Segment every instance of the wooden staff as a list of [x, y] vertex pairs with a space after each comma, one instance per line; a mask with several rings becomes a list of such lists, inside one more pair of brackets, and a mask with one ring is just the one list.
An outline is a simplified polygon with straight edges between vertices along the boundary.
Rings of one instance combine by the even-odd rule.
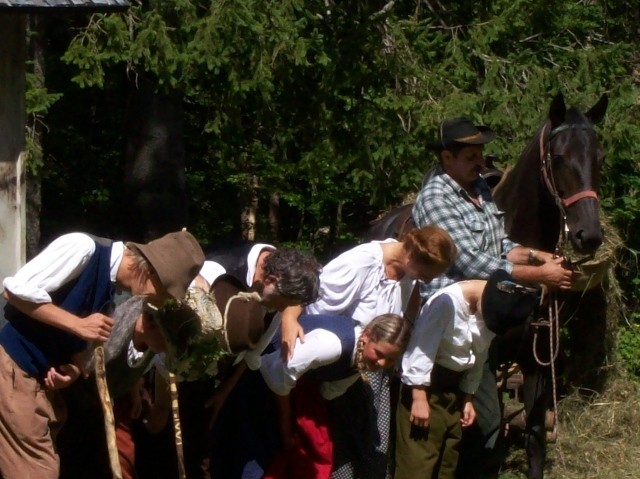
[[114, 479], [122, 479], [122, 475], [116, 441], [114, 413], [112, 407], [106, 379], [106, 373], [104, 353], [104, 349], [101, 345], [95, 347], [94, 353], [95, 361], [95, 371], [97, 387], [104, 416], [104, 420], [110, 465]]
[[180, 421], [178, 396], [177, 383], [176, 377], [174, 373], [169, 372], [169, 379], [171, 398], [172, 415], [174, 428], [176, 452], [177, 454], [179, 477], [181, 479], [186, 479], [186, 473], [184, 463], [184, 458], [182, 436]]

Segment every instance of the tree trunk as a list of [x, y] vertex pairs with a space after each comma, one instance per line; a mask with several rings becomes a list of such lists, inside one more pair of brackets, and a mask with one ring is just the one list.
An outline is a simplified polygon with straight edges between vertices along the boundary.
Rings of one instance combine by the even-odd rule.
[[[41, 198], [41, 178], [39, 172], [32, 173], [30, 168], [27, 168], [26, 177], [26, 258], [31, 260], [40, 250], [40, 216], [42, 203]], [[27, 35], [27, 55], [30, 60], [27, 64], [27, 68], [34, 74], [35, 87], [45, 88], [45, 75], [44, 52], [42, 41], [43, 36], [42, 17], [38, 15], [28, 15], [28, 29], [36, 34]], [[33, 114], [27, 117], [26, 134], [29, 154], [34, 155], [41, 160], [43, 154], [41, 140], [42, 129], [43, 124], [39, 115]], [[35, 157], [29, 160], [34, 161]]]
[[129, 102], [126, 115], [125, 186], [125, 203], [129, 218], [126, 227], [127, 239], [146, 241], [187, 226], [187, 209], [185, 159], [183, 139], [182, 110], [182, 95], [175, 91], [168, 94], [160, 94], [155, 91], [155, 84], [146, 79], [138, 78]]
[[241, 217], [242, 235], [244, 239], [252, 241], [255, 240], [257, 211], [259, 203], [257, 192], [259, 185], [259, 180], [256, 174], [252, 174], [248, 180], [248, 188], [245, 194], [241, 195], [242, 207]]
[[280, 197], [278, 193], [272, 193], [270, 197], [269, 208], [269, 224], [271, 237], [271, 241], [278, 242], [279, 238], [280, 222]]

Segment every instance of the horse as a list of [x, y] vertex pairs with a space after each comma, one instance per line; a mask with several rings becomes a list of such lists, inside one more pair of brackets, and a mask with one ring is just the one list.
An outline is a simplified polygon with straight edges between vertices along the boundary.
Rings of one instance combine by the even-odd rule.
[[[496, 205], [505, 212], [505, 229], [511, 239], [520, 244], [536, 249], [564, 254], [569, 241], [575, 251], [584, 255], [593, 255], [604, 240], [599, 213], [599, 192], [604, 151], [597, 139], [594, 125], [600, 122], [606, 113], [608, 98], [604, 94], [595, 105], [584, 114], [576, 108], [567, 109], [562, 95], [557, 95], [551, 103], [548, 118], [528, 143], [515, 166], [493, 192]], [[526, 419], [525, 442], [529, 464], [528, 479], [542, 479], [546, 453], [546, 439], [545, 416], [554, 397], [553, 358], [554, 352], [548, 337], [553, 332], [548, 328], [535, 325], [528, 329], [524, 345], [518, 347], [517, 359], [524, 377], [523, 391]], [[590, 308], [601, 308], [605, 302], [601, 288], [596, 288], [588, 297], [582, 292], [563, 294], [564, 306], [563, 315], [576, 315], [579, 302], [589, 303]], [[542, 361], [533, 359], [536, 354], [547, 355]], [[533, 343], [536, 334], [540, 334], [538, 343]], [[571, 338], [578, 342], [577, 334]], [[600, 329], [605, 325], [600, 320]]]
[[[505, 212], [505, 229], [511, 239], [528, 247], [546, 251], [559, 251], [569, 241], [576, 251], [586, 255], [593, 254], [603, 242], [603, 232], [600, 224], [598, 192], [604, 152], [597, 139], [594, 127], [604, 116], [609, 101], [604, 94], [597, 103], [584, 114], [575, 108], [567, 109], [562, 95], [558, 94], [550, 105], [548, 117], [529, 142], [513, 168], [493, 189], [496, 205]], [[510, 348], [511, 360], [518, 360], [524, 377], [523, 392], [526, 416], [525, 441], [529, 464], [528, 479], [542, 479], [546, 453], [546, 438], [545, 417], [553, 396], [550, 368], [542, 365], [534, 360], [534, 330], [541, 329], [535, 326], [528, 328], [525, 336], [517, 335], [519, 344]], [[414, 226], [411, 217], [412, 204], [407, 204], [391, 211], [373, 223], [366, 237], [372, 239], [395, 238]], [[601, 294], [595, 297], [595, 305], [601, 307], [605, 302]], [[552, 350], [538, 352], [551, 358]]]

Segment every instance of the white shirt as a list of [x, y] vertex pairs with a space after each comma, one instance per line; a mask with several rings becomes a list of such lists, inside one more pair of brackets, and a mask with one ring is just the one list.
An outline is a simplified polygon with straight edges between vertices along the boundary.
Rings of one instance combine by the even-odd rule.
[[253, 283], [253, 279], [255, 275], [257, 264], [258, 259], [261, 252], [266, 249], [272, 251], [276, 249], [273, 245], [265, 244], [258, 243], [253, 246], [250, 251], [247, 257], [247, 262], [248, 268], [246, 280], [246, 284], [251, 286]]
[[[298, 380], [307, 372], [338, 361], [342, 353], [342, 344], [338, 336], [332, 332], [321, 328], [317, 328], [305, 334], [305, 342], [296, 341], [293, 357], [286, 363], [282, 361], [280, 349], [260, 357], [260, 371], [268, 387], [275, 393], [282, 396], [288, 395], [295, 386]], [[330, 400], [343, 394], [359, 377], [358, 372], [348, 377], [337, 381], [326, 381], [321, 384], [321, 393], [324, 398]], [[359, 337], [362, 329], [358, 326], [354, 327], [355, 338]], [[355, 364], [355, 347], [351, 355], [351, 365]]]
[[405, 276], [399, 281], [387, 278], [384, 269], [381, 243], [396, 242], [392, 239], [362, 244], [345, 252], [324, 266], [320, 278], [320, 299], [306, 307], [306, 314], [339, 314], [351, 317], [363, 327], [380, 314], [394, 313], [401, 314], [413, 288], [413, 281]]
[[[21, 268], [14, 276], [5, 278], [3, 282], [4, 288], [23, 300], [39, 304], [52, 302], [50, 294], [81, 274], [96, 249], [94, 240], [86, 234], [80, 233], [70, 233], [58, 237], [39, 254]], [[110, 280], [115, 283], [117, 272], [123, 257], [124, 247], [123, 242], [114, 242], [111, 250], [110, 267]]]
[[470, 314], [469, 306], [465, 300], [459, 283], [455, 283], [440, 290], [429, 299], [422, 308], [414, 326], [409, 343], [402, 360], [402, 383], [411, 386], [428, 386], [432, 383], [430, 376], [435, 363], [457, 372], [465, 372], [461, 380], [459, 387], [462, 392], [474, 394], [479, 386], [483, 365], [487, 358], [489, 345], [495, 334], [487, 329], [480, 314]]
[[[258, 258], [261, 252], [266, 249], [272, 251], [276, 249], [273, 245], [258, 243], [252, 247], [247, 257], [247, 263], [248, 267], [246, 279], [246, 284], [252, 285], [255, 275]], [[214, 261], [208, 260], [204, 262], [204, 263], [199, 273], [207, 282], [211, 286], [218, 277], [226, 273], [226, 269], [220, 264]], [[195, 285], [195, 280], [190, 283], [189, 289]]]

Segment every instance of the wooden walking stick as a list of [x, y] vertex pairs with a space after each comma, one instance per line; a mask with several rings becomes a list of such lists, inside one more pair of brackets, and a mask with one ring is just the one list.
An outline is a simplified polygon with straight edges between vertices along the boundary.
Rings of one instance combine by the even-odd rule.
[[115, 422], [113, 410], [107, 385], [104, 351], [103, 345], [95, 346], [94, 354], [95, 360], [95, 372], [97, 387], [104, 416], [104, 420], [110, 465], [114, 479], [122, 479], [122, 474], [120, 466], [119, 457], [116, 443]]
[[179, 406], [177, 384], [176, 375], [170, 371], [169, 376], [171, 399], [172, 415], [174, 428], [176, 452], [177, 454], [179, 478], [182, 479], [186, 479], [186, 473], [184, 463], [184, 458], [182, 436], [179, 412]]

